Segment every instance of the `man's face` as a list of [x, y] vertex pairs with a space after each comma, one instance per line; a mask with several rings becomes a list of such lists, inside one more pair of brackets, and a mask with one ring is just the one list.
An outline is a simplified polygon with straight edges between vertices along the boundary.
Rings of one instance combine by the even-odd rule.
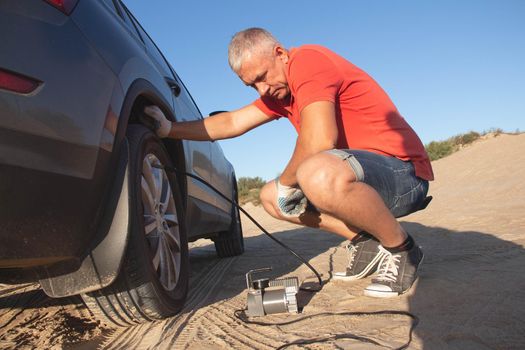
[[255, 54], [244, 60], [238, 73], [241, 80], [247, 85], [256, 89], [260, 96], [264, 96], [279, 99], [285, 99], [290, 93], [285, 73], [288, 60], [288, 54], [286, 50], [276, 45], [271, 55]]

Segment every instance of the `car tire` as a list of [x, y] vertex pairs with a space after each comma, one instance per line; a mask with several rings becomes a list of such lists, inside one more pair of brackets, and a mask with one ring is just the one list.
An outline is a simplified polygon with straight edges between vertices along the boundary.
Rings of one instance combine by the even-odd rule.
[[[240, 211], [236, 205], [232, 205], [231, 214], [231, 222], [229, 230], [221, 233], [214, 240], [215, 248], [219, 257], [230, 257], [239, 255], [244, 252], [244, 241], [240, 216]], [[234, 176], [233, 181], [233, 193], [232, 198], [238, 206], [238, 196], [236, 180]]]
[[157, 319], [162, 319], [176, 314], [182, 309], [188, 290], [189, 269], [188, 246], [182, 201], [182, 197], [175, 174], [164, 170], [162, 165], [173, 165], [165, 149], [157, 137], [147, 128], [137, 125], [130, 125], [126, 136], [130, 144], [129, 183], [130, 205], [130, 222], [128, 242], [120, 271], [115, 281], [106, 288], [82, 295], [83, 300], [95, 316], [110, 326], [127, 326]]

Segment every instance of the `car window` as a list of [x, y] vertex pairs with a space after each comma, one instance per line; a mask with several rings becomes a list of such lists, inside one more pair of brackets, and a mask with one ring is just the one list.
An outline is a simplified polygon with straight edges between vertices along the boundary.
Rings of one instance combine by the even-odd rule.
[[177, 80], [180, 84], [181, 88], [181, 94], [187, 106], [191, 109], [193, 113], [201, 119], [203, 118], [202, 114], [199, 109], [193, 98], [185, 86], [183, 82], [180, 78], [172, 68], [172, 71]]
[[116, 0], [120, 3], [121, 7], [127, 14], [132, 21], [134, 26], [137, 30], [144, 43], [149, 54], [163, 73], [165, 77], [169, 77], [174, 79], [180, 84], [181, 92], [177, 99], [184, 104], [188, 112], [196, 118], [203, 119], [202, 114], [184, 84], [154, 42], [133, 15], [120, 0]]
[[163, 75], [167, 77], [173, 78], [173, 76], [169, 66], [163, 55], [156, 45], [130, 11], [122, 4], [123, 7], [132, 21], [146, 47], [147, 51], [150, 56], [161, 70]]
[[120, 17], [124, 22], [126, 26], [132, 35], [139, 39], [141, 43], [143, 43], [142, 39], [139, 34], [137, 29], [131, 19], [128, 15], [123, 6], [119, 1], [107, 0], [102, 0], [105, 2], [111, 2], [116, 10], [116, 11]]

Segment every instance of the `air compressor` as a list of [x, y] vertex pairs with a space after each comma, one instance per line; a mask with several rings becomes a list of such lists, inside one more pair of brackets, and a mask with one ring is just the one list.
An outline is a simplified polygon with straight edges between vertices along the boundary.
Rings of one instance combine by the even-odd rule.
[[291, 277], [278, 279], [262, 278], [253, 280], [252, 274], [271, 271], [271, 267], [257, 269], [251, 270], [246, 274], [246, 281], [248, 290], [247, 301], [247, 307], [246, 314], [249, 316], [262, 316], [270, 314], [287, 312], [290, 313], [298, 313], [299, 310], [296, 296], [299, 290], [299, 281], [297, 277]]

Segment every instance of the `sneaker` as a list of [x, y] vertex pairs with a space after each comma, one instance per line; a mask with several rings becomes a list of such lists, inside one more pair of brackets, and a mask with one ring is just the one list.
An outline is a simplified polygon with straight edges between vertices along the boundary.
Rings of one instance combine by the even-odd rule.
[[372, 297], [387, 298], [397, 296], [404, 293], [409, 290], [417, 278], [417, 272], [424, 256], [422, 251], [419, 246], [415, 245], [411, 250], [397, 253], [391, 253], [381, 246], [378, 247], [382, 254], [382, 258], [378, 270], [378, 275], [372, 280], [372, 284], [365, 288], [364, 295]]
[[368, 276], [374, 272], [384, 254], [379, 249], [380, 245], [379, 242], [371, 238], [365, 238], [355, 243], [350, 242], [347, 246], [348, 264], [345, 272], [336, 272], [333, 277], [334, 280], [338, 280], [351, 281], [363, 278]]

